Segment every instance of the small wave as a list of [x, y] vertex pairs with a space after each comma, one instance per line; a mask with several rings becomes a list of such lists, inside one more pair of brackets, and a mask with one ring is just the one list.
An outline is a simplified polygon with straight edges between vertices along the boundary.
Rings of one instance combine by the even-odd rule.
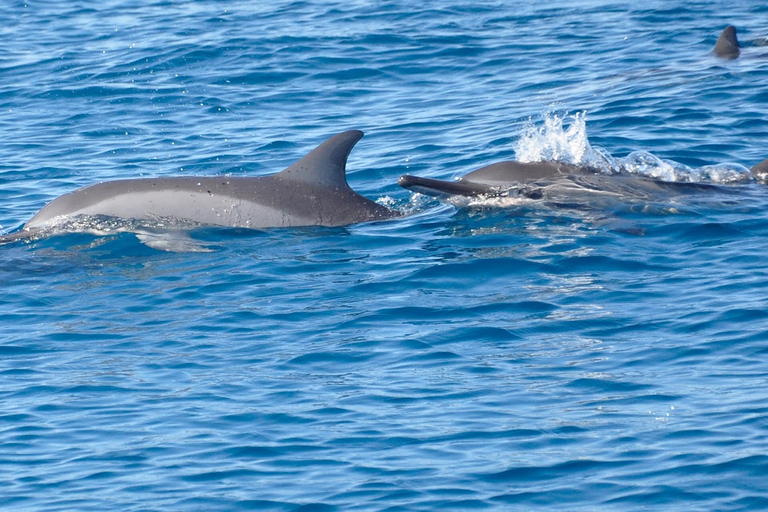
[[34, 238], [41, 238], [57, 234], [75, 232], [92, 234], [98, 236], [105, 236], [119, 234], [125, 232], [133, 232], [149, 230], [170, 230], [191, 229], [202, 225], [183, 219], [166, 217], [151, 219], [127, 219], [103, 215], [77, 215], [75, 216], [63, 216], [52, 219], [49, 225], [36, 232]]
[[483, 195], [477, 196], [462, 196], [458, 195], [450, 197], [447, 201], [458, 208], [475, 207], [475, 206], [486, 207], [507, 208], [524, 206], [535, 202], [535, 200], [522, 195], [517, 195], [510, 191], [510, 193], [492, 196]]
[[636, 151], [631, 153], [627, 157], [620, 159], [621, 165], [621, 171], [651, 177], [663, 181], [685, 183], [702, 183], [727, 184], [752, 181], [753, 179], [749, 169], [743, 165], [731, 163], [720, 163], [712, 165], [707, 165], [700, 168], [693, 168], [672, 160], [662, 159], [646, 151]]

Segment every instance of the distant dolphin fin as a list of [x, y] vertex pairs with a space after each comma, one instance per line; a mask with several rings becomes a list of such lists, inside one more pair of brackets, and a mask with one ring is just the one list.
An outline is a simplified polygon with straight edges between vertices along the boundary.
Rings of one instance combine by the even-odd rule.
[[740, 52], [736, 29], [734, 26], [729, 25], [723, 30], [718, 39], [714, 48], [713, 52], [717, 57], [725, 59], [735, 59], [739, 56]]
[[768, 159], [766, 159], [751, 168], [751, 172], [754, 177], [758, 180], [763, 181], [768, 181]]
[[348, 156], [354, 146], [363, 136], [363, 132], [356, 130], [351, 130], [333, 136], [298, 161], [276, 175], [282, 179], [312, 184], [317, 184], [336, 189], [349, 189], [346, 179], [346, 165]]
[[500, 192], [496, 188], [486, 185], [462, 181], [446, 181], [409, 175], [403, 175], [398, 179], [398, 184], [402, 187], [415, 192], [434, 197], [443, 198], [447, 198], [453, 196], [467, 196], [471, 197], [483, 195], [492, 195]]

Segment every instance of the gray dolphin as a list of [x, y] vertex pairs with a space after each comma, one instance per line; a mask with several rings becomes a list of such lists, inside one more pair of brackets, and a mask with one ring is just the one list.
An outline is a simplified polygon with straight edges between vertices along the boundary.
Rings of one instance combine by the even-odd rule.
[[[664, 192], [679, 193], [716, 188], [716, 185], [698, 183], [666, 182], [631, 173], [605, 174], [591, 167], [557, 162], [529, 162], [504, 161], [475, 170], [455, 181], [449, 181], [406, 175], [401, 176], [398, 181], [399, 185], [411, 191], [443, 199], [458, 197], [502, 197], [512, 195], [534, 199], [561, 199], [571, 197], [576, 193], [590, 192], [594, 194], [641, 198], [648, 198]], [[758, 181], [768, 181], [768, 159], [751, 168], [751, 175]]]
[[395, 217], [401, 214], [362, 196], [351, 189], [346, 180], [346, 164], [349, 152], [364, 133], [352, 130], [331, 137], [300, 160], [279, 173], [261, 177], [175, 177], [130, 179], [104, 182], [84, 187], [54, 199], [30, 219], [19, 231], [3, 236], [0, 242], [39, 237], [64, 232], [98, 232], [99, 221], [106, 219], [125, 221], [122, 231], [132, 231], [131, 226], [175, 226], [179, 227], [216, 226], [251, 228], [314, 226], [340, 226]]
[[721, 33], [714, 47], [713, 52], [717, 57], [725, 59], [735, 59], [739, 57], [740, 53], [740, 45], [737, 36], [736, 27], [728, 25]]

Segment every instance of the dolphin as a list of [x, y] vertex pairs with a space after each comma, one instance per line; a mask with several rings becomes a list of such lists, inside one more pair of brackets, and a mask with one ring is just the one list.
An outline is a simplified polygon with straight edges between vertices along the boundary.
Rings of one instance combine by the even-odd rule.
[[740, 45], [737, 36], [737, 32], [735, 27], [729, 24], [721, 33], [717, 41], [713, 50], [714, 55], [720, 58], [727, 59], [735, 59], [739, 57], [740, 53]]
[[[576, 193], [590, 192], [594, 194], [641, 198], [648, 198], [664, 192], [679, 193], [717, 188], [715, 184], [676, 182], [667, 182], [644, 176], [629, 173], [605, 174], [592, 167], [551, 161], [531, 162], [504, 161], [475, 170], [455, 181], [447, 181], [408, 175], [401, 176], [398, 181], [399, 185], [411, 191], [445, 200], [462, 197], [472, 197], [490, 198], [515, 196], [533, 199], [557, 199], [572, 196]], [[750, 171], [755, 181], [768, 181], [768, 159], [753, 167]]]
[[426, 195], [444, 199], [455, 196], [474, 197], [480, 196], [487, 197], [495, 197], [503, 195], [516, 185], [526, 183], [533, 183], [537, 181], [573, 175], [596, 174], [596, 170], [565, 163], [553, 162], [534, 162], [528, 163], [512, 161], [505, 161], [486, 166], [469, 173], [456, 181], [447, 181], [408, 175], [404, 175], [399, 178], [398, 183], [403, 188]]
[[297, 227], [302, 226], [341, 226], [396, 217], [399, 213], [366, 198], [351, 189], [346, 181], [346, 162], [351, 149], [363, 137], [363, 132], [352, 130], [335, 135], [283, 171], [263, 177], [231, 177], [227, 176], [138, 178], [103, 182], [81, 188], [56, 198], [45, 206], [17, 231], [1, 237], [0, 243], [70, 232], [85, 232], [102, 234], [97, 226], [105, 219], [122, 222], [123, 231], [133, 231], [132, 226], [172, 226], [179, 227], [216, 226], [247, 228]]

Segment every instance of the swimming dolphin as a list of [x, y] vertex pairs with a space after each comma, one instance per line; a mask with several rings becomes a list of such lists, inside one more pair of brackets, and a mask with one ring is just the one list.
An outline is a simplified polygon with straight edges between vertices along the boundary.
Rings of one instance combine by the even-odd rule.
[[736, 27], [728, 25], [721, 33], [712, 52], [718, 57], [725, 59], [735, 59], [739, 57], [740, 53], [740, 45], [737, 36]]
[[[715, 188], [713, 184], [699, 183], [667, 182], [631, 173], [605, 174], [591, 167], [557, 162], [529, 162], [504, 161], [472, 171], [455, 182], [407, 175], [400, 176], [398, 185], [409, 190], [441, 199], [449, 199], [457, 197], [480, 197], [489, 198], [509, 196], [511, 192], [518, 196], [534, 199], [549, 198], [561, 198], [572, 196], [576, 192], [629, 197], [651, 197], [661, 192], [684, 193], [690, 191]], [[768, 181], [768, 159], [751, 168], [751, 175], [758, 181]]]
[[19, 231], [3, 236], [0, 242], [39, 237], [64, 232], [95, 232], [93, 220], [104, 218], [138, 222], [143, 225], [214, 226], [257, 228], [310, 226], [341, 226], [396, 217], [399, 213], [359, 195], [350, 188], [346, 180], [346, 164], [349, 152], [364, 133], [352, 130], [335, 135], [295, 163], [279, 173], [261, 177], [171, 177], [130, 179], [104, 182], [84, 187], [54, 199], [30, 219]]
[[426, 195], [444, 199], [454, 196], [474, 197], [478, 196], [493, 197], [502, 195], [514, 186], [523, 183], [532, 183], [538, 180], [549, 179], [572, 175], [580, 175], [595, 174], [597, 171], [584, 167], [563, 163], [553, 162], [535, 162], [527, 163], [512, 161], [506, 161], [489, 165], [476, 170], [455, 181], [446, 181], [409, 175], [404, 175], [399, 178], [398, 183], [403, 188]]

